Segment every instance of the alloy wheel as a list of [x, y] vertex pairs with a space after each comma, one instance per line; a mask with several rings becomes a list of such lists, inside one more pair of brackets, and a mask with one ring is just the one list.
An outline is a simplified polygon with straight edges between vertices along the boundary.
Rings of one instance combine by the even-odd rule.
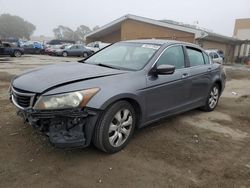
[[89, 56], [88, 55], [87, 53], [83, 53], [83, 57], [85, 58]]
[[133, 118], [131, 112], [127, 109], [120, 109], [115, 115], [113, 119], [110, 124], [109, 129], [109, 143], [114, 147], [118, 147], [120, 146], [126, 141], [130, 134], [132, 127], [133, 122]]
[[21, 57], [21, 52], [17, 51], [15, 51], [14, 54], [15, 57]]
[[64, 52], [62, 53], [63, 57], [67, 57], [68, 53], [67, 55], [67, 52]]
[[218, 101], [219, 95], [219, 89], [215, 86], [214, 86], [211, 91], [210, 94], [208, 104], [209, 102], [209, 106], [211, 109], [215, 108], [216, 105]]

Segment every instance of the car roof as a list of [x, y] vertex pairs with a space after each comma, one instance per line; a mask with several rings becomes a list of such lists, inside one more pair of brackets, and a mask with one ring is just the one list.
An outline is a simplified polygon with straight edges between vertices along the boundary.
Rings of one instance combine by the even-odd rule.
[[122, 41], [125, 42], [140, 43], [144, 44], [147, 43], [145, 44], [161, 45], [161, 46], [164, 45], [181, 44], [187, 45], [191, 46], [201, 49], [201, 47], [195, 44], [182, 41], [173, 40], [169, 40], [155, 39], [140, 39], [138, 40], [132, 40]]

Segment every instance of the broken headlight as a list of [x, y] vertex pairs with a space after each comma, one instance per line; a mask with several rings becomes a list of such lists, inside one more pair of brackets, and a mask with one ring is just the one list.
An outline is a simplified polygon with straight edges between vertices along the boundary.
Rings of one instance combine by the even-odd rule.
[[60, 94], [55, 95], [41, 96], [35, 104], [34, 109], [43, 110], [63, 109], [80, 107], [84, 107], [89, 101], [99, 90], [99, 88], [90, 88], [92, 89], [87, 89], [82, 91], [78, 91]]

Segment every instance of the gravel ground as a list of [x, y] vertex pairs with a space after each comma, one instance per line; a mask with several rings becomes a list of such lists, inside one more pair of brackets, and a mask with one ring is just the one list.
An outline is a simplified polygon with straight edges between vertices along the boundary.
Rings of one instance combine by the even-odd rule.
[[250, 114], [250, 69], [244, 66], [226, 66], [228, 80], [225, 90], [215, 111], [206, 113], [199, 110], [195, 110], [157, 122], [146, 128], [137, 131], [128, 146], [122, 151], [116, 154], [108, 155], [99, 151], [92, 146], [86, 149], [64, 150], [55, 148], [50, 145], [46, 137], [37, 132], [29, 126], [23, 123], [22, 119], [16, 116], [16, 109], [9, 103], [7, 92], [10, 79], [14, 76], [30, 69], [54, 63], [79, 60], [76, 58], [67, 58], [44, 56], [25, 56], [21, 58], [0, 57], [0, 159], [0, 187], [97, 187], [215, 187], [236, 187], [245, 188], [250, 187]]

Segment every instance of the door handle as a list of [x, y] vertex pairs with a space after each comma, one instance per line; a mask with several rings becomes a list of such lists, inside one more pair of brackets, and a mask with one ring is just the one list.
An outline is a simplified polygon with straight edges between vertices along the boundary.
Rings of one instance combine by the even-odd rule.
[[211, 71], [212, 69], [210, 66], [207, 70], [207, 71]]
[[185, 78], [189, 76], [189, 74], [187, 73], [183, 73], [182, 76], [182, 78]]

